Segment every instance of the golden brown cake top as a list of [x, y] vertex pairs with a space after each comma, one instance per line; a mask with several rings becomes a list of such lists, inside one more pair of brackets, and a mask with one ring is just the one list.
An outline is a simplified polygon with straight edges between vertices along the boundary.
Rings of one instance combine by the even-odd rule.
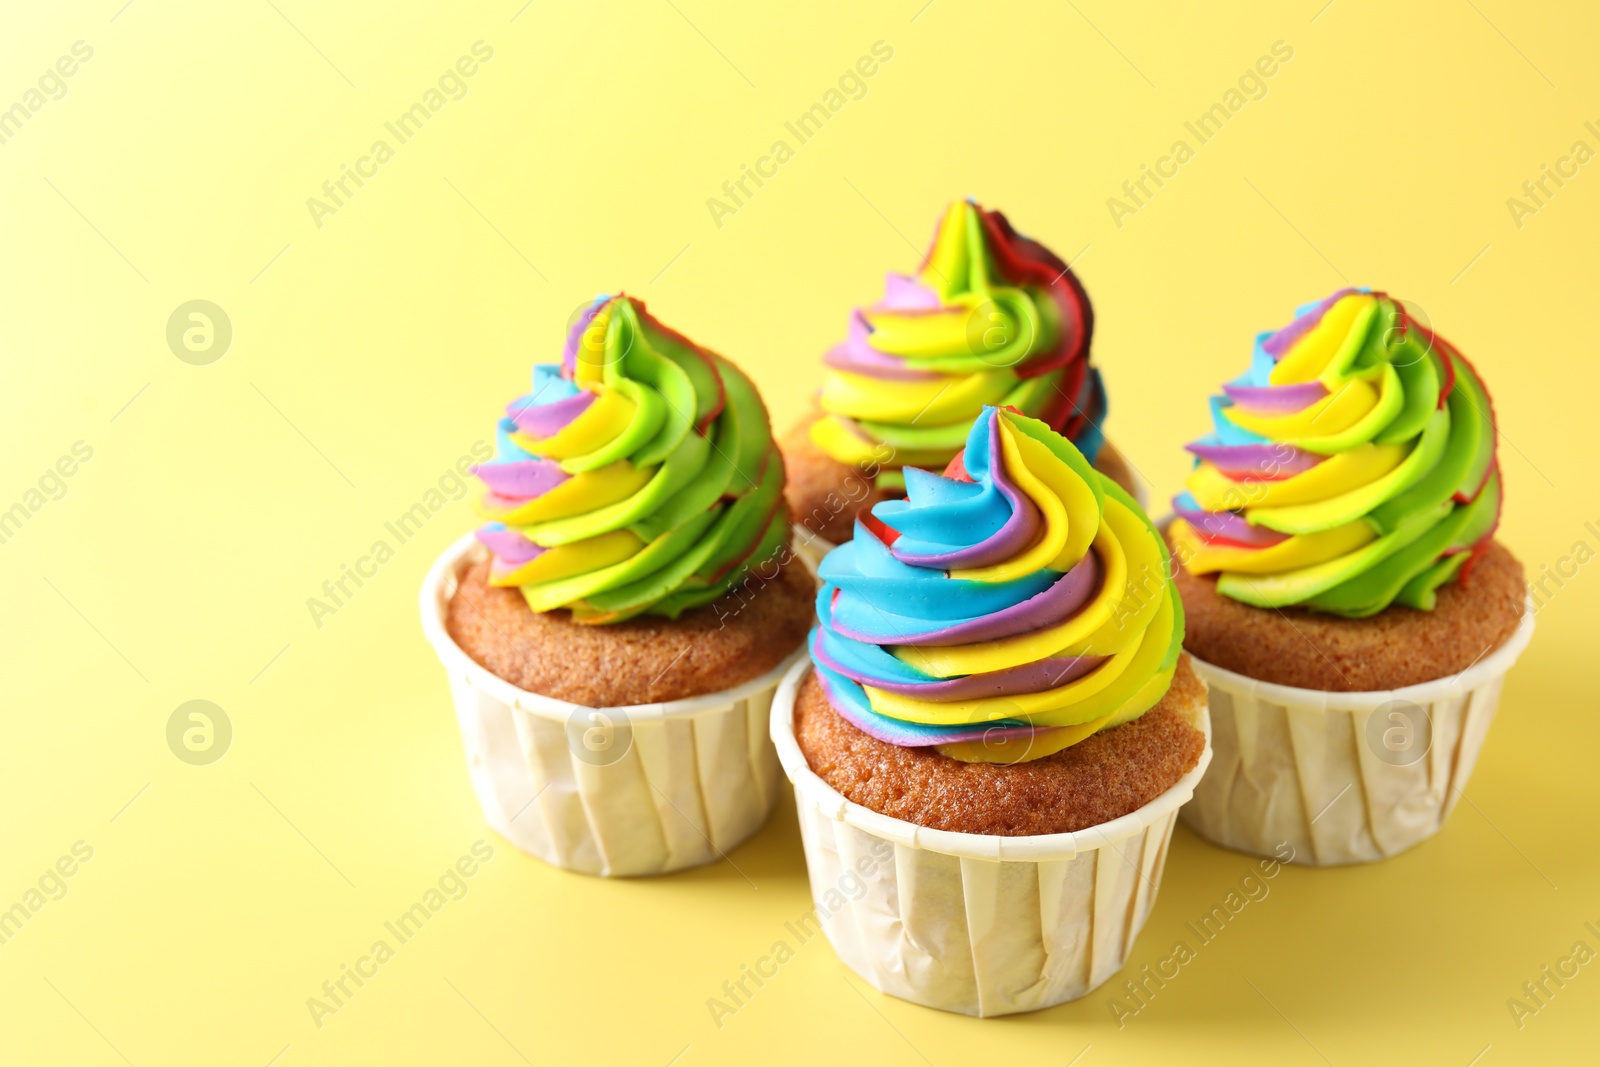
[[1176, 582], [1187, 613], [1186, 649], [1201, 660], [1261, 681], [1330, 692], [1383, 691], [1431, 681], [1463, 671], [1504, 643], [1516, 629], [1527, 604], [1522, 566], [1502, 544], [1494, 541], [1461, 579], [1439, 589], [1435, 609], [1428, 613], [1397, 604], [1368, 618], [1347, 619], [1299, 608], [1265, 609], [1242, 604], [1219, 593], [1215, 576], [1197, 576], [1180, 569]]
[[906, 748], [875, 740], [845, 720], [832, 707], [814, 672], [801, 685], [793, 715], [797, 742], [812, 771], [849, 800], [884, 815], [934, 829], [967, 833], [1012, 836], [1073, 832], [1105, 823], [1138, 809], [1166, 791], [1198, 764], [1206, 739], [1198, 726], [1205, 704], [1205, 688], [1183, 656], [1165, 697], [1152, 709], [1134, 721], [1099, 733], [1042, 759], [1008, 765], [957, 761], [928, 748]]
[[519, 590], [488, 585], [488, 561], [470, 567], [449, 604], [445, 628], [453, 640], [478, 664], [514, 686], [539, 694], [592, 707], [615, 707], [683, 699], [728, 690], [774, 669], [802, 643], [813, 618], [814, 579], [799, 561], [786, 562], [769, 582], [754, 576], [718, 602], [686, 612], [676, 620], [644, 615], [603, 627], [575, 624], [564, 611], [533, 613]]

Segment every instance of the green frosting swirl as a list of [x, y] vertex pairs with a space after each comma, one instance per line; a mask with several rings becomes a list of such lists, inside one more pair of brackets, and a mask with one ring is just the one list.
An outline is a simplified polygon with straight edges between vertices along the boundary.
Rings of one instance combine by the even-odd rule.
[[568, 608], [578, 623], [612, 623], [644, 612], [671, 617], [720, 598], [788, 543], [791, 528], [782, 500], [784, 470], [763, 404], [753, 384], [733, 364], [662, 325], [627, 296], [601, 297], [580, 315], [569, 334], [561, 363], [535, 366], [532, 391], [512, 403], [498, 426], [496, 456], [473, 470], [484, 486], [479, 509], [492, 521], [477, 532], [492, 554], [491, 584], [519, 587], [534, 611]]
[[1473, 367], [1454, 347], [1411, 317], [1402, 304], [1383, 293], [1343, 289], [1321, 302], [1302, 308], [1289, 326], [1259, 336], [1251, 369], [1213, 398], [1213, 432], [1188, 446], [1199, 460], [1175, 506], [1172, 538], [1184, 565], [1194, 573], [1217, 573], [1220, 593], [1259, 607], [1299, 606], [1350, 617], [1367, 617], [1396, 604], [1431, 611], [1439, 587], [1458, 577], [1492, 538], [1502, 504], [1491, 399]]

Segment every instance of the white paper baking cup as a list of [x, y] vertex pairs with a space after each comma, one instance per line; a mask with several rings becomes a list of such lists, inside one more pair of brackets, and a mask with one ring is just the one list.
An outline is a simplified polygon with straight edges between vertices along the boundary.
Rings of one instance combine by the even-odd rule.
[[1075, 833], [1010, 837], [934, 830], [892, 818], [849, 801], [810, 770], [793, 733], [793, 704], [811, 665], [802, 661], [787, 672], [772, 704], [771, 731], [783, 769], [793, 782], [816, 915], [841, 960], [879, 991], [927, 1006], [977, 1016], [993, 1016], [1041, 1009], [1083, 996], [1113, 976], [1123, 965], [1154, 904], [1177, 811], [1190, 798], [1211, 759], [1210, 727], [1203, 707], [1198, 714], [1208, 742], [1196, 766], [1169, 789], [1133, 813]]
[[1296, 863], [1335, 865], [1383, 860], [1438, 833], [1470, 776], [1496, 710], [1504, 676], [1530, 640], [1535, 625], [1531, 602], [1514, 634], [1495, 651], [1460, 674], [1392, 691], [1326, 692], [1261, 682], [1191, 657], [1195, 670], [1209, 686], [1216, 758], [1181, 817], [1191, 829], [1217, 845], [1266, 856], [1275, 854], [1280, 843], [1292, 845]]
[[470, 533], [451, 546], [431, 567], [420, 594], [423, 629], [446, 668], [475, 791], [490, 826], [517, 847], [557, 867], [589, 874], [612, 876], [660, 874], [716, 861], [755, 833], [768, 820], [782, 782], [766, 726], [773, 695], [785, 671], [806, 655], [804, 642], [777, 667], [758, 678], [717, 694], [662, 703], [595, 709], [522, 690], [479, 666], [450, 637], [444, 625], [449, 602], [463, 573], [486, 553]]

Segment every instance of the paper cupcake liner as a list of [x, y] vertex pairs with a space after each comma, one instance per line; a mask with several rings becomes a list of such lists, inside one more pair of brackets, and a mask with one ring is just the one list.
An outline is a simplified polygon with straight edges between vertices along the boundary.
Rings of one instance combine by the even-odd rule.
[[982, 1017], [1037, 1010], [1084, 996], [1114, 975], [1123, 965], [1155, 901], [1178, 808], [1189, 799], [1212, 756], [1204, 710], [1200, 721], [1209, 741], [1196, 766], [1163, 794], [1126, 816], [1076, 833], [1009, 837], [934, 830], [886, 816], [849, 801], [810, 770], [793, 733], [793, 703], [811, 664], [801, 661], [787, 673], [772, 704], [771, 731], [783, 769], [793, 782], [816, 919], [843, 962], [879, 991], [927, 1006]]
[[765, 731], [769, 710], [783, 673], [806, 655], [803, 643], [776, 668], [751, 681], [719, 693], [663, 703], [595, 709], [522, 690], [479, 666], [451, 639], [445, 627], [446, 610], [462, 574], [485, 553], [470, 533], [451, 546], [431, 567], [420, 594], [423, 629], [447, 670], [474, 789], [489, 825], [517, 847], [556, 867], [609, 877], [660, 874], [716, 861], [755, 833], [768, 819], [781, 785], [776, 755]]
[[1535, 625], [1531, 603], [1513, 635], [1489, 656], [1457, 675], [1392, 691], [1324, 692], [1261, 682], [1192, 658], [1194, 669], [1209, 686], [1216, 758], [1181, 817], [1192, 830], [1218, 845], [1265, 856], [1275, 855], [1281, 842], [1293, 846], [1296, 863], [1335, 865], [1381, 860], [1409, 848], [1439, 832], [1469, 778], [1496, 710], [1504, 675], [1529, 642]]

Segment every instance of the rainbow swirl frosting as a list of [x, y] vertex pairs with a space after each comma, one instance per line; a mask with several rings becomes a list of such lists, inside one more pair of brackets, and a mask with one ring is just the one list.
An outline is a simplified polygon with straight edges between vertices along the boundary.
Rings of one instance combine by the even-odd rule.
[[1381, 292], [1345, 288], [1319, 302], [1300, 307], [1290, 325], [1258, 335], [1250, 370], [1211, 399], [1213, 432], [1187, 446], [1198, 459], [1184, 493], [1175, 498], [1171, 536], [1180, 560], [1193, 574], [1217, 573], [1220, 593], [1259, 607], [1300, 606], [1349, 617], [1368, 617], [1396, 603], [1431, 611], [1439, 587], [1459, 575], [1488, 544], [1499, 519], [1501, 489], [1496, 457], [1496, 429], [1490, 398], [1475, 371], [1455, 348], [1409, 316], [1403, 305]]
[[790, 527], [782, 499], [784, 472], [763, 405], [752, 383], [731, 363], [660, 324], [627, 296], [601, 297], [579, 315], [567, 338], [560, 364], [535, 365], [531, 392], [512, 402], [498, 425], [496, 456], [472, 470], [485, 487], [478, 508], [491, 521], [476, 533], [492, 555], [490, 583], [519, 587], [534, 612], [568, 607], [578, 623], [607, 623], [646, 613], [671, 617], [720, 597], [788, 542]]
[[1067, 265], [1038, 243], [1016, 233], [1003, 215], [964, 200], [949, 205], [918, 273], [913, 277], [889, 274], [882, 303], [853, 312], [847, 338], [824, 356], [828, 372], [819, 398], [824, 415], [810, 427], [812, 442], [839, 462], [877, 469], [879, 486], [903, 488], [903, 467], [942, 468], [963, 445], [973, 420], [986, 405], [1008, 406], [1041, 420], [1068, 437], [1093, 462], [1101, 448], [1106, 399], [1098, 373], [1088, 361], [1094, 319], [1086, 293]]
[[1043, 757], [1147, 712], [1169, 689], [1182, 643], [1183, 611], [1170, 576], [1166, 545], [1146, 515], [1119, 486], [1092, 468], [1078, 449], [1040, 420], [986, 406], [943, 476], [906, 468], [907, 499], [878, 503], [869, 518], [858, 518], [855, 538], [828, 554], [819, 568], [818, 624], [810, 638], [811, 659], [835, 709], [867, 734], [900, 747], [932, 746], [961, 761], [1010, 763]]

